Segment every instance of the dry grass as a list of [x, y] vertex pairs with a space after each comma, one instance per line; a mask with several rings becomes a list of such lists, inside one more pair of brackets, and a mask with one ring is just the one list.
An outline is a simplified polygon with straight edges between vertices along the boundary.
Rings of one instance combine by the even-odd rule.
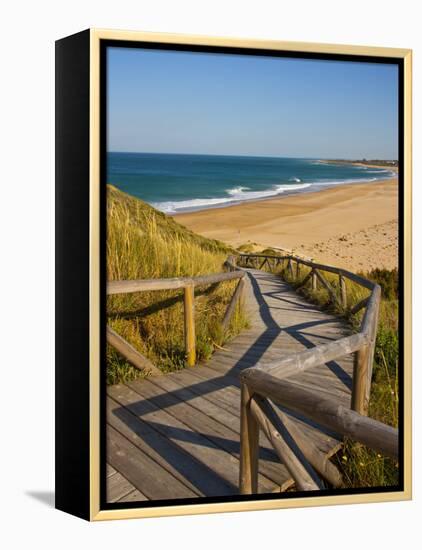
[[[107, 218], [107, 280], [118, 280], [193, 276], [223, 271], [223, 264], [230, 249], [222, 243], [204, 238], [188, 230], [167, 216], [141, 201], [125, 194], [108, 185]], [[180, 291], [158, 291], [109, 296], [107, 302], [108, 324], [156, 365], [165, 372], [184, 368], [185, 362], [183, 323], [183, 296]], [[236, 280], [196, 290], [195, 310], [196, 320], [196, 340], [198, 360], [205, 360], [210, 357], [216, 344], [221, 345], [247, 325], [243, 312], [238, 309], [228, 330], [223, 332], [221, 322], [226, 307], [233, 292]], [[108, 345], [107, 356], [107, 382], [111, 384], [142, 376], [140, 372], [132, 367], [114, 350]]]

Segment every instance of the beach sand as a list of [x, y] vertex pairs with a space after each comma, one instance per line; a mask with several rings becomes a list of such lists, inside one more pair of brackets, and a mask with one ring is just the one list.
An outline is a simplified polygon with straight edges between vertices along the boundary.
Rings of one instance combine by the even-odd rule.
[[398, 263], [398, 182], [396, 178], [373, 183], [340, 185], [315, 192], [292, 195], [216, 209], [211, 209], [175, 215], [176, 220], [190, 229], [207, 237], [221, 240], [235, 247], [248, 243], [255, 243], [255, 251], [269, 246], [289, 249], [297, 253], [340, 267], [348, 268], [353, 271], [366, 271], [376, 267], [395, 268]]

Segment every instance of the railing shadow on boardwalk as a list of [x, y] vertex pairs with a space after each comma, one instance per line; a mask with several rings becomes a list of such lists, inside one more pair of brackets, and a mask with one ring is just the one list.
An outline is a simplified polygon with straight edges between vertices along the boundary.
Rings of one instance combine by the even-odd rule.
[[[143, 428], [137, 434], [132, 422], [127, 422], [128, 409], [124, 406], [114, 409], [112, 413], [138, 435], [167, 462], [182, 475], [186, 475], [186, 461], [180, 460], [180, 454], [189, 456], [187, 452], [179, 447], [176, 456], [170, 445], [170, 452], [164, 451], [160, 441], [161, 436], [171, 438], [175, 447], [177, 442], [187, 442], [202, 446], [219, 447], [235, 456], [240, 456], [240, 444], [238, 439], [229, 439], [190, 430], [178, 428], [142, 418], [151, 412], [151, 407], [166, 411], [179, 402], [189, 404], [190, 400], [203, 396], [218, 389], [239, 386], [238, 377], [240, 371], [256, 365], [262, 358], [267, 350], [273, 346], [274, 342], [283, 332], [294, 338], [302, 346], [308, 349], [315, 347], [315, 343], [305, 336], [301, 331], [325, 324], [333, 323], [333, 319], [311, 321], [289, 326], [281, 327], [274, 318], [264, 296], [276, 294], [279, 301], [290, 303], [287, 309], [292, 310], [292, 306], [298, 307], [305, 312], [309, 310], [315, 313], [315, 308], [309, 308], [305, 305], [292, 302], [285, 295], [292, 289], [284, 282], [277, 283], [273, 278], [268, 280], [280, 287], [270, 293], [262, 293], [255, 277], [252, 273], [247, 273], [251, 288], [258, 307], [258, 315], [264, 326], [263, 331], [257, 339], [252, 340], [246, 352], [234, 362], [233, 367], [223, 374], [212, 379], [212, 390], [208, 381], [199, 381], [179, 389], [164, 391], [160, 394], [146, 398], [141, 397], [131, 405], [136, 411], [136, 417], [141, 426], [145, 424], [153, 430], [145, 435]], [[336, 362], [332, 361], [326, 365], [346, 386], [350, 391], [351, 385], [351, 378]], [[300, 415], [289, 412], [291, 416], [305, 422], [308, 426], [316, 428], [323, 432], [333, 436], [333, 432]], [[275, 463], [280, 463], [274, 451], [260, 447], [260, 458]], [[207, 475], [219, 476], [205, 465], [201, 463], [201, 468], [207, 469]], [[198, 480], [197, 487], [201, 492], [208, 488]], [[236, 488], [232, 486], [227, 488], [229, 492], [235, 492]], [[326, 337], [329, 341], [334, 338]], [[219, 487], [217, 481], [215, 486]]]
[[[303, 346], [309, 349], [317, 346], [299, 331], [305, 328], [310, 328], [326, 324], [333, 324], [332, 319], [307, 322], [282, 328], [275, 321], [254, 277], [247, 273], [251, 282], [254, 295], [259, 307], [259, 314], [265, 325], [266, 329], [257, 339], [252, 341], [247, 351], [234, 363], [233, 367], [220, 377], [213, 381], [222, 387], [235, 385], [231, 378], [238, 376], [239, 371], [256, 365], [264, 355], [267, 350], [271, 347], [280, 334], [284, 332], [295, 339]], [[326, 366], [351, 390], [351, 378], [349, 374], [344, 371], [338, 363], [331, 361]], [[191, 398], [206, 395], [209, 391], [206, 382], [199, 382], [185, 388], [195, 393]], [[163, 392], [163, 396], [172, 396], [183, 401], [187, 401], [186, 397], [181, 398], [180, 394], [185, 390], [175, 390], [167, 392]], [[160, 395], [149, 399], [152, 403], [162, 407], [162, 403], [160, 403]], [[286, 282], [279, 285], [286, 290]]]
[[[226, 265], [231, 272], [191, 278], [111, 282], [108, 294], [183, 287], [185, 294], [185, 343], [188, 365], [193, 366], [195, 358], [194, 287], [238, 278], [238, 283], [225, 313], [222, 326], [226, 328], [242, 293], [245, 274], [249, 280], [250, 295], [254, 300], [254, 331], [244, 333], [250, 342], [240, 337], [238, 350], [221, 355], [201, 373], [196, 369], [190, 373], [134, 382], [110, 389], [110, 424], [141, 450], [155, 456], [163, 468], [183, 477], [195, 494], [232, 494], [237, 492], [235, 469], [240, 466], [239, 490], [243, 494], [258, 492], [258, 460], [265, 460], [265, 473], [260, 482], [261, 491], [282, 490], [292, 478], [279, 482], [279, 471], [274, 473], [274, 464], [289, 464], [287, 469], [300, 490], [324, 489], [324, 484], [314, 473], [313, 467], [335, 487], [341, 485], [341, 474], [327, 458], [340, 447], [342, 436], [352, 437], [389, 456], [397, 457], [397, 430], [367, 418], [365, 409], [368, 400], [380, 296], [378, 285], [350, 272], [293, 256], [283, 258], [264, 257], [269, 266], [286, 260], [289, 273], [293, 276], [292, 262], [296, 262], [296, 278], [301, 265], [311, 269], [300, 281], [300, 286], [311, 280], [313, 290], [320, 284], [327, 291], [330, 301], [352, 315], [365, 308], [359, 333], [346, 335], [345, 323], [303, 300], [295, 300], [292, 287], [284, 280], [260, 270], [238, 269], [235, 261], [227, 260]], [[150, 367], [142, 356], [112, 331], [108, 331], [109, 341], [139, 368]], [[348, 306], [346, 279], [369, 290], [370, 294], [352, 306]], [[337, 360], [350, 367], [342, 358], [354, 354], [353, 379]], [[260, 447], [258, 431], [246, 429], [250, 422], [259, 425], [268, 440]], [[322, 270], [337, 276], [339, 285], [335, 286], [321, 274]], [[223, 463], [229, 467], [230, 475], [220, 470]], [[294, 314], [291, 325], [287, 316], [284, 311]], [[196, 473], [190, 473], [190, 463]], [[215, 467], [223, 457], [222, 465]]]

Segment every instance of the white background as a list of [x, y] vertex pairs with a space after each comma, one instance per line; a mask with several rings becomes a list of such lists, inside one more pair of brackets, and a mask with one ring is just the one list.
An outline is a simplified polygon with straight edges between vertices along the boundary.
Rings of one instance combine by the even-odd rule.
[[[306, 509], [114, 522], [90, 524], [54, 510], [51, 505], [53, 488], [54, 384], [54, 318], [53, 314], [54, 254], [54, 40], [90, 27], [172, 32], [257, 38], [403, 47], [414, 49], [414, 166], [415, 245], [414, 278], [416, 284], [420, 257], [416, 252], [421, 225], [416, 212], [420, 203], [420, 170], [421, 132], [419, 127], [421, 86], [421, 30], [416, 1], [355, 0], [347, 2], [323, 0], [300, 1], [160, 0], [150, 1], [106, 0], [4, 2], [1, 9], [0, 120], [0, 203], [1, 243], [0, 254], [1, 406], [0, 459], [0, 541], [4, 539], [3, 548], [31, 547], [56, 548], [117, 548], [136, 547], [202, 549], [210, 547], [281, 548], [377, 548], [420, 547], [421, 497], [420, 469], [414, 473], [414, 502], [328, 507]], [[420, 354], [414, 354], [415, 426], [420, 419]], [[415, 465], [420, 459], [420, 438], [415, 437]], [[415, 288], [414, 310], [421, 309], [420, 292]], [[414, 325], [417, 344], [420, 316], [415, 314]]]

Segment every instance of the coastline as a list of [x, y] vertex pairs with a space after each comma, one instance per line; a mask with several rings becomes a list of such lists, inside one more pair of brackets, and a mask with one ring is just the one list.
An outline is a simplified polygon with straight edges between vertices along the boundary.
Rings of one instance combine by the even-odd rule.
[[[251, 203], [307, 193], [314, 193], [329, 188], [333, 185], [350, 185], [372, 183], [379, 181], [383, 181], [397, 177], [398, 171], [397, 166], [375, 164], [357, 161], [335, 160], [322, 159], [313, 161], [313, 162], [324, 165], [338, 165], [355, 166], [363, 168], [367, 170], [372, 168], [386, 172], [390, 172], [390, 176], [376, 177], [368, 177], [364, 172], [361, 177], [344, 180], [325, 182], [317, 180], [313, 182], [303, 181], [295, 178], [291, 179], [289, 184], [275, 185], [273, 189], [266, 189], [259, 191], [246, 192], [243, 196], [236, 197], [236, 192], [242, 194], [248, 187], [238, 186], [225, 191], [232, 195], [231, 198], [226, 198], [218, 197], [205, 199], [201, 198], [195, 199], [187, 199], [184, 201], [175, 201], [174, 205], [179, 202], [178, 208], [173, 210], [174, 206], [171, 201], [150, 203], [156, 208], [171, 216], [176, 216], [209, 209], [210, 210], [230, 207], [246, 203]], [[182, 202], [186, 202], [182, 207]], [[163, 209], [164, 204], [167, 208]]]
[[328, 263], [358, 271], [381, 267], [392, 268], [397, 266], [398, 260], [397, 226], [398, 216], [398, 178], [391, 178], [374, 182], [346, 184], [307, 193], [293, 194], [246, 202], [240, 204], [173, 215], [176, 220], [195, 232], [210, 238], [221, 240], [235, 247], [250, 243], [258, 250], [267, 247], [287, 248], [295, 252], [323, 260]]
[[376, 168], [390, 170], [394, 172], [398, 173], [398, 166], [387, 164], [378, 164], [370, 162], [354, 161], [342, 160], [326, 159], [322, 159], [317, 161], [324, 164], [344, 165], [351, 165], [363, 167], [368, 168]]

